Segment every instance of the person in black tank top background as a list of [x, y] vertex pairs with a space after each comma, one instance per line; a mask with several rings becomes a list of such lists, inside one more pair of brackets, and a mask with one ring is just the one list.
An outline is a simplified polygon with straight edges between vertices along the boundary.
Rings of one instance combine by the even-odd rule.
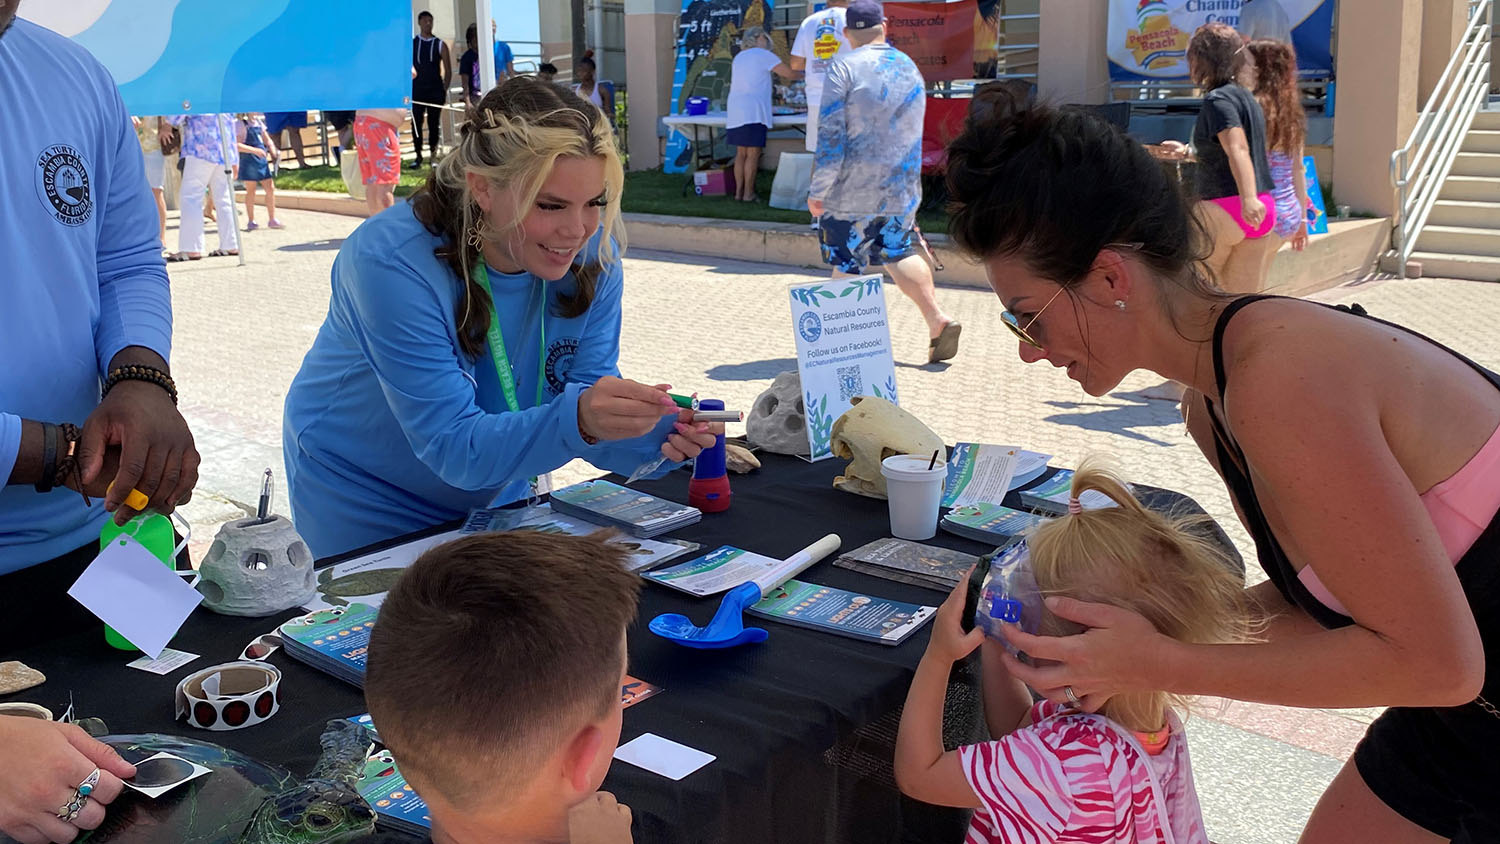
[[[1123, 608], [1054, 598], [1052, 612], [1090, 628], [1082, 635], [1058, 638], [1008, 634], [1012, 645], [1047, 663], [1041, 668], [1006, 659], [1010, 673], [1061, 704], [1074, 694], [1093, 712], [1114, 694], [1152, 689], [1302, 707], [1390, 707], [1374, 724], [1314, 810], [1300, 840], [1306, 844], [1500, 841], [1500, 672], [1486, 669], [1500, 660], [1500, 518], [1487, 510], [1475, 524], [1488, 524], [1458, 560], [1452, 559], [1420, 494], [1493, 456], [1500, 419], [1500, 377], [1421, 336], [1353, 310], [1275, 297], [1236, 297], [1209, 284], [1196, 268], [1210, 246], [1179, 192], [1146, 150], [1102, 120], [1081, 110], [999, 101], [988, 115], [972, 116], [949, 150], [950, 233], [963, 249], [983, 262], [1024, 360], [1061, 366], [1089, 395], [1104, 396], [1138, 368], [1187, 385], [1183, 408], [1189, 434], [1223, 478], [1269, 579], [1247, 590], [1263, 611], [1263, 642], [1245, 645], [1182, 645], [1168, 640], [1140, 616]], [[1479, 473], [1478, 492], [1499, 493], [1500, 473]], [[1326, 605], [1299, 576], [1315, 572], [1325, 591]]]
[[415, 167], [421, 168], [423, 160], [424, 122], [432, 159], [436, 160], [440, 139], [442, 105], [446, 104], [447, 92], [451, 76], [451, 64], [449, 48], [443, 40], [433, 35], [434, 18], [430, 12], [423, 10], [417, 17], [420, 35], [413, 37], [412, 126], [416, 156]]

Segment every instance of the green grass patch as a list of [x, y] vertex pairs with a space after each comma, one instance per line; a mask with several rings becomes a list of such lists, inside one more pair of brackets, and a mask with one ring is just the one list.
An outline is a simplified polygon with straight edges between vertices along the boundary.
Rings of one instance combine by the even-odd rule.
[[[277, 187], [281, 189], [341, 193], [347, 192], [339, 169], [327, 164], [303, 168], [286, 168], [277, 173], [275, 181]], [[403, 162], [400, 178], [395, 190], [395, 196], [403, 197], [411, 194], [426, 181], [429, 170], [426, 166], [417, 171], [409, 170], [410, 162]]]
[[[684, 194], [684, 185], [691, 183], [687, 174], [667, 174], [657, 170], [627, 172], [622, 209], [627, 212], [798, 224], [806, 225], [811, 220], [806, 210], [784, 210], [770, 207], [767, 203], [775, 174], [763, 171], [757, 175], [756, 188], [761, 200], [755, 203], [742, 203], [726, 196], [697, 196], [689, 186]], [[332, 165], [282, 169], [276, 176], [276, 186], [282, 189], [342, 193], [346, 192], [340, 171]], [[395, 193], [399, 197], [408, 196], [425, 182], [429, 168], [413, 171], [405, 160]], [[918, 223], [925, 233], [947, 233], [946, 215], [922, 210], [918, 212]]]
[[[762, 199], [757, 203], [744, 203], [725, 196], [699, 196], [693, 193], [688, 174], [667, 174], [657, 170], [627, 172], [621, 210], [627, 212], [785, 223], [808, 224], [811, 218], [805, 209], [787, 210], [769, 207], [765, 202], [770, 196], [774, 173], [761, 171], [756, 178], [756, 191]], [[947, 220], [944, 214], [918, 211], [918, 225], [926, 233], [947, 233]]]

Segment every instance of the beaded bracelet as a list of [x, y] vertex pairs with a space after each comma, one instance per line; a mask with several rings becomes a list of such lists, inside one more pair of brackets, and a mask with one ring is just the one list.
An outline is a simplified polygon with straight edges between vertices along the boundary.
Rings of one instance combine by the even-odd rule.
[[132, 364], [113, 369], [109, 372], [104, 384], [102, 395], [107, 396], [110, 390], [119, 383], [126, 380], [137, 380], [155, 384], [168, 393], [174, 405], [178, 403], [178, 395], [174, 380], [165, 371], [146, 365]]

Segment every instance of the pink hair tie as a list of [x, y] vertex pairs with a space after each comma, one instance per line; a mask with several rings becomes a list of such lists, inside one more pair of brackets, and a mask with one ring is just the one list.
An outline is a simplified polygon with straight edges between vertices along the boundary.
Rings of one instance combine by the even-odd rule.
[[1068, 501], [1068, 515], [1078, 515], [1084, 512], [1078, 497], [1070, 497]]

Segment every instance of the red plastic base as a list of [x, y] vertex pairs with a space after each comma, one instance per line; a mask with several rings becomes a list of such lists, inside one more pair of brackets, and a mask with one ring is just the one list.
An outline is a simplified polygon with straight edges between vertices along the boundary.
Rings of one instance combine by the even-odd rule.
[[731, 492], [727, 475], [704, 479], [694, 478], [689, 481], [689, 504], [706, 513], [721, 512], [729, 508], [731, 501]]

